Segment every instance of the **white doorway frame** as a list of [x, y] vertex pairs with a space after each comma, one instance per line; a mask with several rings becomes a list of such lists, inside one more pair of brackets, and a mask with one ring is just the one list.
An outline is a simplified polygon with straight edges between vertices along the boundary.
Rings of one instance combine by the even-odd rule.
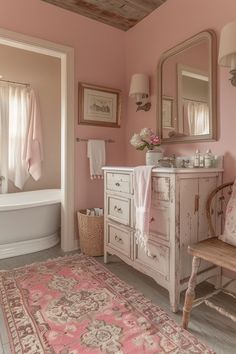
[[75, 238], [74, 211], [74, 154], [75, 132], [75, 113], [74, 96], [75, 92], [74, 77], [74, 49], [70, 47], [65, 46], [48, 41], [15, 32], [10, 31], [0, 28], [0, 44], [9, 46], [59, 58], [61, 62], [61, 195], [61, 247], [63, 251], [70, 251], [75, 249], [79, 246]]

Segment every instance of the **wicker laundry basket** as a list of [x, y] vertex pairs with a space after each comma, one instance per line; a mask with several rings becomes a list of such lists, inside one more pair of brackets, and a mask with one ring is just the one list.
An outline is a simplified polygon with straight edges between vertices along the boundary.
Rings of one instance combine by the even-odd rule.
[[89, 256], [102, 256], [104, 253], [104, 216], [94, 216], [86, 215], [86, 210], [81, 210], [77, 212], [80, 243], [81, 252]]

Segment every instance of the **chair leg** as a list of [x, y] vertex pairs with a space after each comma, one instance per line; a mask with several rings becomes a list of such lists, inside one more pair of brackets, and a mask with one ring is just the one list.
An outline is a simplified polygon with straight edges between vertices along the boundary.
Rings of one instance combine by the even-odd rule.
[[183, 311], [182, 324], [183, 328], [186, 329], [188, 328], [188, 324], [193, 303], [195, 296], [195, 289], [197, 281], [197, 273], [200, 265], [201, 259], [195, 256], [193, 257], [192, 266], [192, 271], [191, 276], [189, 280], [188, 287], [185, 295], [185, 299]]

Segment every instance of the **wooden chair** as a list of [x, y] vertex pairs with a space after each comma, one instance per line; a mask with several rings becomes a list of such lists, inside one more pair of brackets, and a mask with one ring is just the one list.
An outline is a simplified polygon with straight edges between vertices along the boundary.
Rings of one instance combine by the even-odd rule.
[[[231, 271], [236, 271], [236, 247], [230, 245], [218, 239], [215, 232], [212, 221], [212, 216], [218, 217], [222, 216], [222, 222], [225, 222], [224, 217], [226, 206], [232, 191], [233, 181], [222, 185], [215, 189], [209, 196], [206, 205], [206, 210], [210, 233], [211, 238], [205, 240], [189, 246], [188, 249], [188, 253], [193, 256], [192, 266], [192, 270], [185, 296], [185, 301], [183, 310], [182, 327], [187, 329], [191, 311], [193, 307], [197, 306], [204, 302], [207, 305], [236, 322], [236, 317], [224, 310], [224, 308], [214, 305], [209, 299], [213, 296], [222, 291], [236, 298], [236, 296], [228, 292], [226, 288], [233, 280], [229, 282], [223, 287], [217, 289], [212, 293], [194, 301], [195, 297], [195, 289], [197, 281], [197, 275], [201, 260], [205, 260], [215, 265]], [[216, 216], [214, 211], [215, 207], [220, 210], [216, 211]]]

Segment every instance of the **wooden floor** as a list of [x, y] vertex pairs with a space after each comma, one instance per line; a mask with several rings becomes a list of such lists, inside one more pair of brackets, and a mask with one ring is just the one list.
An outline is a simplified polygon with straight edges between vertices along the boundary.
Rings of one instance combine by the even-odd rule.
[[[215, 311], [203, 304], [193, 310], [189, 330], [203, 342], [212, 348], [218, 354], [236, 354], [236, 323], [222, 316]], [[133, 269], [118, 259], [113, 257], [107, 267], [113, 272], [122, 279], [142, 292], [146, 297], [150, 299], [164, 310], [179, 323], [181, 322], [182, 313], [173, 314], [169, 309], [168, 292], [157, 284], [150, 278]], [[45, 260], [49, 258], [53, 258], [64, 254], [58, 246], [48, 250], [28, 255], [11, 258], [0, 261], [0, 269], [10, 269], [34, 262]], [[8, 343], [8, 339], [1, 311], [0, 309], [0, 341], [2, 344], [4, 354], [11, 354]], [[235, 299], [225, 295], [220, 295], [215, 301], [223, 301], [230, 309], [235, 311], [236, 307]], [[198, 286], [198, 296], [203, 295], [212, 288], [209, 284], [205, 283]], [[96, 259], [103, 264], [102, 256]], [[0, 344], [0, 354], [1, 354], [1, 346]], [[183, 295], [182, 302], [183, 304]]]

